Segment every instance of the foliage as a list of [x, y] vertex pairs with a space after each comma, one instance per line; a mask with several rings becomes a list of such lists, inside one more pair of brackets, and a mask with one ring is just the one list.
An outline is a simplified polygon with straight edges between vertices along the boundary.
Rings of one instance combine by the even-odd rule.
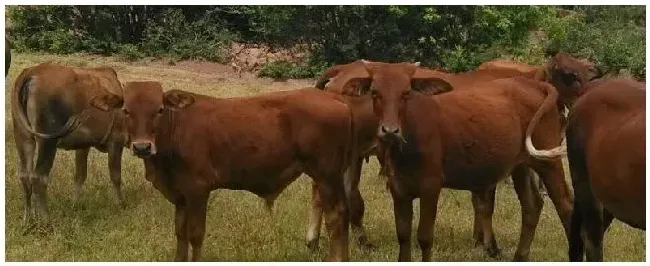
[[315, 64], [307, 65], [297, 65], [283, 60], [266, 63], [260, 70], [257, 75], [261, 77], [267, 77], [281, 80], [290, 78], [295, 79], [308, 78], [318, 76], [322, 71], [327, 66], [323, 64], [319, 65]]
[[297, 44], [307, 44], [310, 48], [308, 62], [299, 62], [294, 66], [285, 62], [272, 63], [261, 72], [276, 76], [297, 77], [316, 75], [324, 67], [361, 58], [388, 62], [419, 61], [425, 66], [446, 68], [455, 71], [466, 71], [474, 68], [484, 61], [496, 58], [507, 58], [533, 64], [540, 64], [546, 60], [548, 51], [564, 50], [578, 57], [585, 57], [613, 71], [627, 71], [639, 78], [645, 78], [645, 6], [338, 6], [15, 6], [8, 9], [9, 31], [17, 50], [24, 51], [32, 50], [59, 53], [86, 52], [107, 54], [118, 53], [126, 59], [135, 60], [143, 56], [167, 56], [179, 59], [227, 60], [227, 46], [233, 41], [263, 44], [270, 46], [291, 46]]
[[212, 12], [206, 12], [205, 15], [193, 22], [188, 21], [180, 9], [166, 9], [157, 19], [150, 23], [144, 32], [144, 37], [142, 42], [143, 50], [150, 55], [158, 55], [163, 54], [182, 59], [200, 59], [223, 62], [226, 58], [224, 51], [226, 46], [234, 39], [234, 35], [220, 27], [220, 21], [214, 17]]

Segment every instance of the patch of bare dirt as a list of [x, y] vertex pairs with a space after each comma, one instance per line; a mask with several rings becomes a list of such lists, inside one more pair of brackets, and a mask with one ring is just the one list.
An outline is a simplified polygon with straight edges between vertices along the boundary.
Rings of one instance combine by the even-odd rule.
[[288, 48], [284, 47], [271, 47], [266, 45], [258, 44], [232, 43], [230, 49], [230, 54], [231, 62], [247, 71], [254, 71], [258, 70], [267, 63], [277, 61], [285, 61], [298, 64], [304, 63], [308, 57], [307, 46], [305, 45], [297, 45]]

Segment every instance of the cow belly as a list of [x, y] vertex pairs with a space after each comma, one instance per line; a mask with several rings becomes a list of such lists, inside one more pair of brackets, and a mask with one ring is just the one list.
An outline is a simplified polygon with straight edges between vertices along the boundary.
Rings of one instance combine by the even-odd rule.
[[445, 181], [444, 186], [448, 188], [462, 190], [477, 190], [495, 186], [497, 182], [508, 176], [515, 165], [506, 165], [502, 164], [498, 165], [494, 164], [486, 164], [484, 165], [465, 165], [451, 169], [447, 169], [445, 172]]
[[[285, 167], [277, 168], [278, 167], [262, 168], [256, 167], [242, 168], [238, 170], [231, 170], [226, 182], [221, 187], [223, 188], [237, 190], [246, 190], [268, 200], [269, 199], [273, 199], [278, 195], [291, 183], [300, 176], [303, 171], [300, 163], [294, 163]], [[219, 175], [218, 171], [214, 174]]]

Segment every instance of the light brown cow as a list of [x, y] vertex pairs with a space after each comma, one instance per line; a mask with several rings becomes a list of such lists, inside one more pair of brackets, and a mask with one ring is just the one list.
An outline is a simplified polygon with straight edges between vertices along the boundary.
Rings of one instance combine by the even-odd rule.
[[586, 257], [588, 261], [603, 261], [603, 236], [614, 217], [633, 227], [645, 230], [646, 218], [646, 167], [645, 144], [646, 98], [645, 83], [624, 79], [604, 79], [588, 83], [582, 95], [578, 99], [569, 114], [569, 121], [567, 129], [567, 148], [575, 199], [569, 243], [569, 260], [582, 262], [586, 244]]
[[188, 260], [189, 243], [192, 245], [192, 261], [200, 260], [205, 228], [208, 195], [211, 191], [220, 188], [249, 191], [263, 198], [270, 204], [291, 183], [303, 173], [309, 175], [318, 186], [318, 196], [322, 201], [330, 239], [329, 260], [338, 261], [348, 261], [348, 214], [345, 196], [343, 176], [353, 152], [353, 123], [350, 110], [347, 105], [337, 100], [338, 95], [313, 89], [308, 89], [264, 94], [252, 97], [218, 99], [177, 90], [164, 93], [160, 84], [156, 82], [132, 82], [125, 85], [124, 98], [109, 94], [92, 100], [92, 105], [103, 110], [114, 110], [120, 107], [127, 115], [127, 129], [131, 140], [130, 145], [135, 154], [144, 160], [147, 179], [175, 206], [175, 232], [177, 240], [176, 261]]
[[[424, 261], [430, 261], [433, 231], [439, 193], [442, 187], [472, 191], [480, 196], [478, 204], [484, 230], [484, 245], [494, 250], [497, 246], [487, 241], [492, 238], [491, 219], [492, 209], [485, 204], [498, 181], [512, 174], [522, 207], [522, 229], [520, 243], [514, 256], [515, 260], [527, 260], [535, 229], [541, 212], [542, 202], [539, 193], [533, 193], [529, 167], [533, 168], [544, 181], [566, 230], [568, 226], [572, 198], [563, 176], [561, 161], [557, 157], [563, 153], [561, 149], [542, 152], [535, 149], [529, 142], [545, 148], [558, 146], [561, 139], [559, 114], [555, 106], [557, 92], [549, 84], [522, 77], [502, 79], [476, 84], [477, 88], [449, 92], [453, 87], [439, 78], [416, 78], [417, 65], [407, 64], [383, 64], [367, 66], [371, 77], [351, 78], [351, 83], [372, 85], [363, 87], [361, 91], [368, 91], [372, 94], [375, 114], [380, 118], [379, 137], [389, 145], [389, 162], [394, 173], [389, 176], [389, 185], [394, 202], [397, 232], [400, 246], [399, 261], [408, 261], [411, 257], [410, 247], [412, 211], [412, 200], [419, 197], [421, 207], [418, 237]], [[435, 97], [424, 94], [440, 94]]]
[[76, 150], [75, 159], [75, 193], [78, 197], [87, 175], [87, 159], [90, 148], [94, 147], [103, 152], [108, 152], [108, 163], [111, 181], [119, 203], [124, 207], [124, 201], [121, 191], [121, 154], [126, 141], [124, 126], [124, 118], [121, 112], [103, 112], [86, 108], [88, 101], [96, 95], [110, 93], [121, 95], [121, 85], [114, 70], [110, 68], [92, 68], [86, 69], [61, 66], [49, 63], [45, 63], [23, 70], [16, 80], [12, 96], [11, 108], [15, 142], [20, 160], [20, 177], [24, 192], [24, 222], [28, 224], [33, 215], [32, 196], [35, 197], [36, 209], [45, 223], [50, 224], [46, 204], [46, 189], [57, 148], [68, 150]]

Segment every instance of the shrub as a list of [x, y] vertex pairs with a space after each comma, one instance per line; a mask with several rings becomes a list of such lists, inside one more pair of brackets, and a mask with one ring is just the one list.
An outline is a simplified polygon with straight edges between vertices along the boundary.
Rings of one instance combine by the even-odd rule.
[[178, 9], [166, 9], [158, 18], [148, 25], [144, 32], [143, 49], [150, 56], [165, 55], [180, 59], [199, 59], [222, 62], [227, 59], [226, 52], [227, 46], [235, 39], [235, 35], [226, 30], [216, 18], [209, 12], [196, 21], [191, 22], [185, 19], [184, 14]]
[[141, 59], [145, 57], [145, 54], [142, 52], [140, 50], [136, 45], [130, 44], [124, 44], [119, 47], [118, 52], [119, 56], [124, 60], [129, 61], [136, 61]]
[[319, 75], [328, 65], [322, 64], [304, 65], [302, 66], [283, 60], [266, 63], [258, 72], [257, 75], [260, 77], [266, 77], [283, 80], [288, 78], [294, 79], [311, 78]]

